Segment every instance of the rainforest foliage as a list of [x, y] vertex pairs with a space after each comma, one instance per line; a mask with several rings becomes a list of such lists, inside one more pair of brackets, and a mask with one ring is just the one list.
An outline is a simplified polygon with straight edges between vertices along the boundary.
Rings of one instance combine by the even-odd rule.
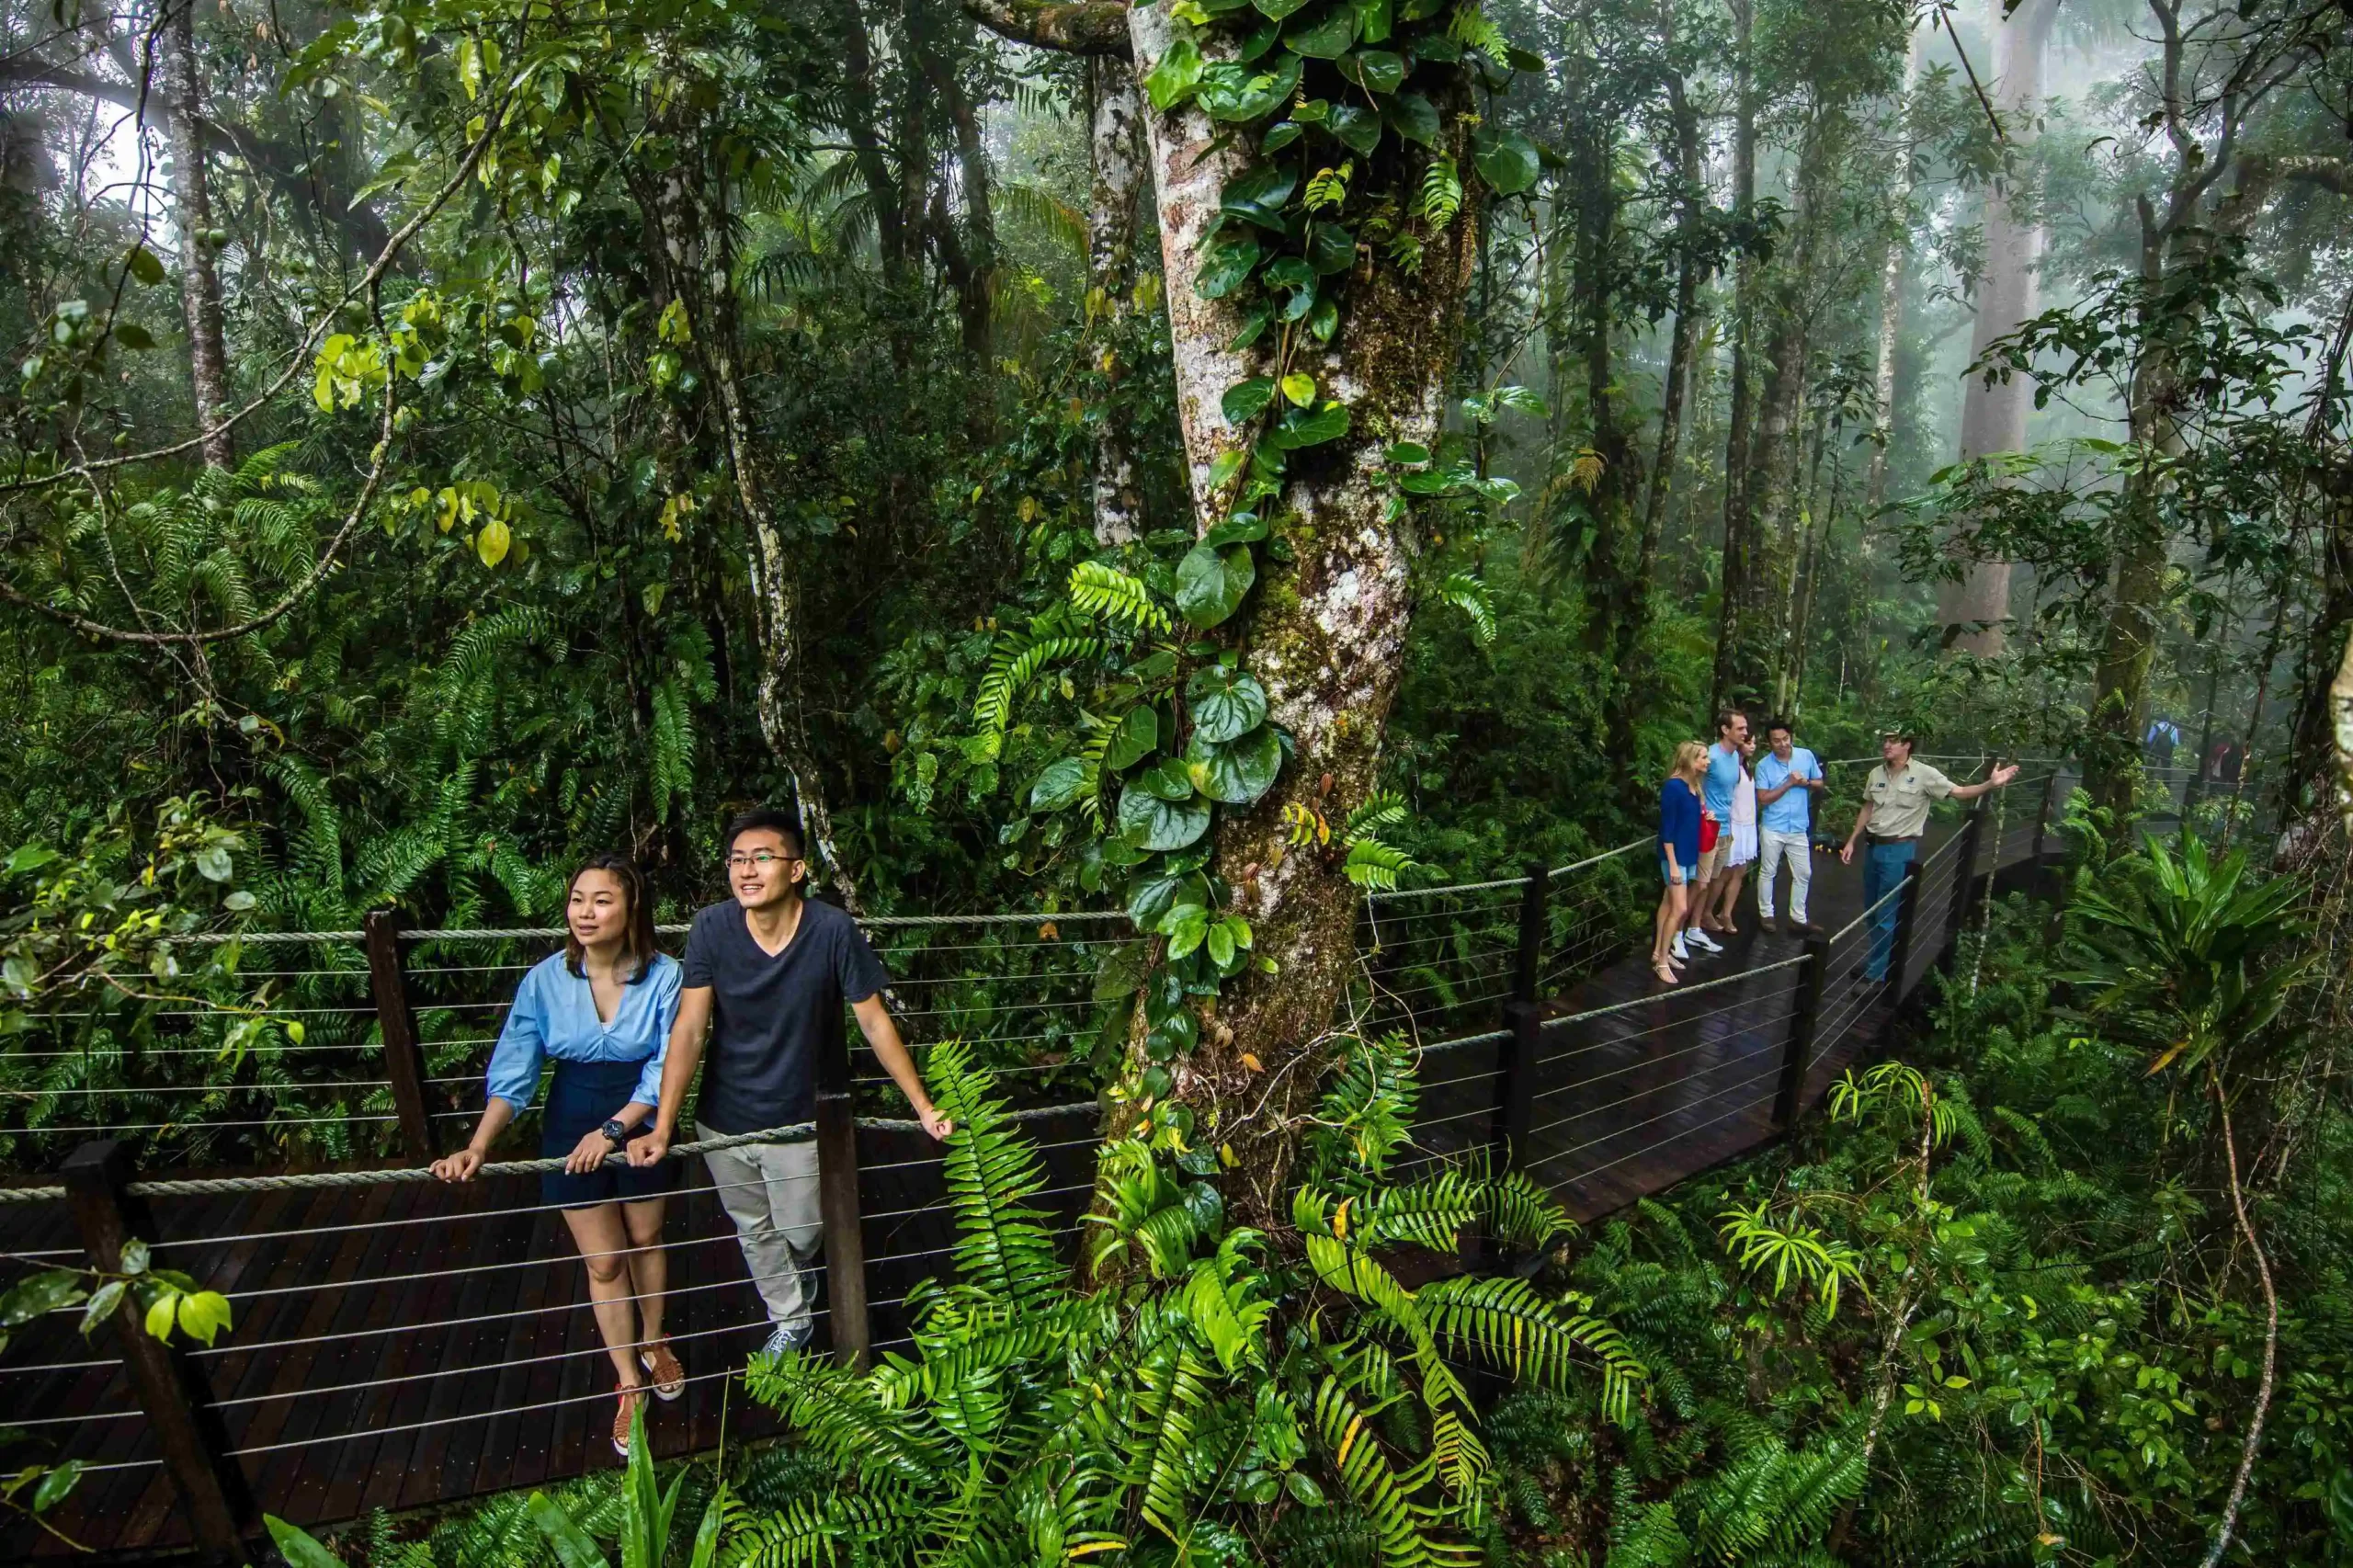
[[[916, 1353], [859, 1374], [787, 1360], [753, 1376], [801, 1440], [707, 1467], [337, 1543], [378, 1562], [627, 1560], [687, 1560], [1704, 1562], [2339, 1561], [2353, 1546], [2341, 1313], [2344, 835], [2353, 812], [2353, 459], [2347, 449], [2349, 26], [2343, 5], [2130, 0], [1912, 6], [1895, 0], [372, 0], [347, 6], [10, 0], [0, 76], [0, 321], [16, 369], [0, 405], [0, 1058], [11, 1161], [48, 1168], [84, 1125], [138, 1127], [153, 1159], [244, 1163], [387, 1153], [388, 1090], [343, 1068], [373, 1044], [357, 948], [264, 949], [253, 934], [548, 925], [580, 858], [626, 849], [675, 917], [715, 893], [718, 824], [755, 801], [798, 806], [824, 893], [867, 914], [1037, 912], [955, 945], [910, 935], [885, 957], [938, 994], [919, 1042], [966, 1130], [948, 1152], [967, 1243], [923, 1308]], [[1647, 833], [1666, 760], [1725, 703], [1788, 715], [1824, 758], [1867, 757], [1890, 725], [1952, 752], [2077, 758], [2069, 897], [1999, 912], [1916, 1038], [1784, 1144], [1578, 1233], [1519, 1176], [1413, 1162], [1414, 1051], [1352, 1017], [1367, 893], [1574, 859]], [[997, 1099], [1101, 1093], [1111, 1114], [1086, 1259], [1051, 1257], [1034, 1235], [1035, 1165]], [[425, 948], [420, 1017], [438, 1078], [480, 1072], [456, 977], [528, 952]], [[126, 1272], [53, 1287], [194, 1302], [200, 1287]], [[1646, 881], [1591, 921], [1637, 925]]]

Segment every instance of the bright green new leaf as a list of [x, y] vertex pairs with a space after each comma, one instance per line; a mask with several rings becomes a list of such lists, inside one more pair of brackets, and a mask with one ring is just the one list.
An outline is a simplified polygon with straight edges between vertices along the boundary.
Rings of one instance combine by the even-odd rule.
[[1154, 108], [1165, 114], [1197, 91], [1203, 67], [1198, 48], [1191, 38], [1179, 34], [1144, 78], [1143, 85]]
[[512, 536], [507, 524], [494, 517], [484, 522], [475, 536], [475, 551], [485, 567], [495, 567], [507, 556], [512, 541]]
[[265, 1524], [274, 1542], [290, 1568], [344, 1568], [341, 1560], [302, 1528], [275, 1516], [265, 1514]]
[[1284, 376], [1279, 383], [1281, 392], [1289, 403], [1296, 406], [1304, 406], [1313, 399], [1316, 392], [1316, 383], [1313, 376], [1295, 372]]

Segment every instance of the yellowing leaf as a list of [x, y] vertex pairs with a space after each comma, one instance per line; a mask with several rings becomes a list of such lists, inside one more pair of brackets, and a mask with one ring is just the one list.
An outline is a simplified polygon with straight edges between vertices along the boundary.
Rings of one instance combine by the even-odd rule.
[[1316, 382], [1313, 377], [1296, 372], [1283, 377], [1279, 382], [1280, 390], [1287, 400], [1295, 406], [1307, 406], [1316, 394]]
[[1240, 1057], [1241, 1063], [1251, 1073], [1263, 1073], [1265, 1069], [1260, 1060], [1252, 1053], [1245, 1051]]
[[506, 523], [494, 517], [484, 522], [475, 538], [476, 552], [486, 567], [495, 567], [506, 558], [512, 541], [510, 530]]

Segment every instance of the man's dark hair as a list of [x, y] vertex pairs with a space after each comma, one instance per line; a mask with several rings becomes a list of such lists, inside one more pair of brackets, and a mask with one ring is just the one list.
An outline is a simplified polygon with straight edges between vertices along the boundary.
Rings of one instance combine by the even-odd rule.
[[794, 813], [775, 807], [756, 807], [738, 813], [724, 827], [722, 838], [723, 853], [732, 853], [736, 841], [745, 833], [761, 830], [773, 831], [780, 835], [789, 853], [797, 858], [805, 855], [805, 844], [800, 824]]
[[1745, 717], [1745, 711], [1736, 708], [1727, 708], [1720, 712], [1717, 717], [1716, 726], [1720, 734], [1731, 727], [1735, 719]]
[[1792, 722], [1788, 719], [1777, 716], [1768, 720], [1765, 725], [1765, 732], [1768, 737], [1776, 731], [1790, 733], [1793, 737], [1794, 731]]

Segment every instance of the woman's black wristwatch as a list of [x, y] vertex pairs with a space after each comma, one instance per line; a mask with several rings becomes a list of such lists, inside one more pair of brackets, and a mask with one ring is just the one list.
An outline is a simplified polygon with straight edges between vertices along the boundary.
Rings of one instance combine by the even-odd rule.
[[600, 1130], [608, 1142], [616, 1148], [622, 1146], [627, 1141], [628, 1128], [618, 1119], [608, 1119], [603, 1123]]

